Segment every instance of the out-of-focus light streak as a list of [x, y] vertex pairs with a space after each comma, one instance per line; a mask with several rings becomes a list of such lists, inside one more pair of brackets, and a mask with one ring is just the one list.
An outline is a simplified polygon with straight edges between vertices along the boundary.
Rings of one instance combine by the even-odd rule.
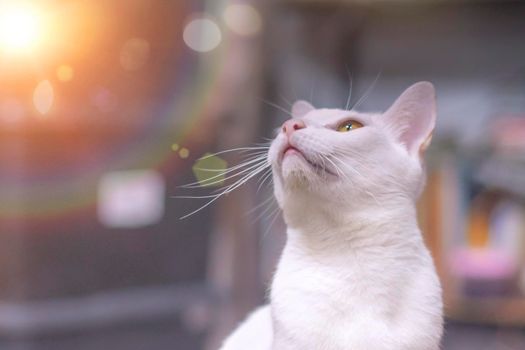
[[224, 21], [229, 29], [240, 36], [252, 37], [260, 33], [263, 25], [262, 17], [259, 12], [254, 6], [247, 4], [229, 4], [224, 11], [223, 16]]
[[39, 113], [43, 115], [47, 114], [50, 110], [53, 104], [54, 98], [54, 90], [51, 84], [48, 80], [44, 80], [39, 83], [36, 87], [33, 94], [33, 102], [36, 109]]
[[30, 51], [36, 47], [41, 39], [42, 27], [42, 17], [37, 8], [28, 3], [24, 3], [20, 1], [8, 1], [10, 2], [0, 4], [0, 45], [2, 50], [11, 53], [17, 53]]
[[209, 18], [201, 16], [196, 16], [184, 27], [183, 38], [187, 46], [198, 52], [208, 52], [213, 50], [222, 42], [222, 33], [215, 21]]

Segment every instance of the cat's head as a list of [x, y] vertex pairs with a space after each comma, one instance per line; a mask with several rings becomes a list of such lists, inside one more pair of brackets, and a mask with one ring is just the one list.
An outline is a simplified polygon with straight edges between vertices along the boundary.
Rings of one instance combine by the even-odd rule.
[[436, 112], [434, 86], [428, 82], [419, 82], [405, 90], [385, 113], [361, 113], [353, 110], [329, 109], [316, 109], [305, 101], [297, 101], [292, 108], [293, 118], [284, 123], [272, 143], [268, 157], [272, 167], [274, 182], [274, 191], [279, 204], [286, 214], [287, 210], [299, 211], [309, 206], [316, 206], [320, 209], [335, 210], [342, 208], [360, 208], [395, 205], [405, 203], [414, 203], [420, 194], [424, 184], [423, 154], [430, 142], [435, 123]]

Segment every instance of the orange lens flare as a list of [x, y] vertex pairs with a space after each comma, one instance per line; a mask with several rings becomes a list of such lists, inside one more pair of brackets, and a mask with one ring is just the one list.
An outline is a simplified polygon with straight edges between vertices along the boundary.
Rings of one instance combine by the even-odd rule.
[[3, 51], [17, 53], [30, 51], [36, 47], [39, 42], [42, 24], [40, 15], [36, 8], [26, 4], [14, 2], [4, 5], [0, 5], [0, 47]]

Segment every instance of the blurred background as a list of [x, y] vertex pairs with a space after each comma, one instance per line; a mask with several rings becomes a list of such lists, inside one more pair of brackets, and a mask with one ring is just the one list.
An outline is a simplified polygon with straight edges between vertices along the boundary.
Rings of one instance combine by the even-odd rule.
[[[306, 99], [321, 107], [344, 107], [348, 100], [361, 111], [384, 111], [405, 88], [420, 79], [434, 82], [438, 95], [438, 124], [428, 156], [428, 187], [420, 202], [420, 221], [443, 283], [447, 320], [443, 349], [525, 349], [525, 1], [437, 0], [194, 0], [190, 1], [144, 0], [0, 0], [0, 350], [122, 349], [216, 349], [219, 343], [254, 306], [263, 302], [284, 238], [284, 226], [271, 200], [269, 181], [257, 179], [205, 207], [209, 199], [175, 198], [182, 195], [208, 196], [228, 179], [206, 180], [247, 158], [242, 152], [213, 153], [268, 141], [274, 128], [283, 122], [294, 99]], [[194, 182], [209, 186], [186, 190], [179, 186]]]

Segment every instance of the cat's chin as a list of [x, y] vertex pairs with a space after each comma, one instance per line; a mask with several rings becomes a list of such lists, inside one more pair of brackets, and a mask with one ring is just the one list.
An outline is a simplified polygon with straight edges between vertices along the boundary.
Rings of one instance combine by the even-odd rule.
[[299, 184], [304, 184], [308, 183], [312, 176], [315, 176], [314, 172], [312, 171], [311, 166], [304, 158], [304, 157], [297, 153], [285, 156], [281, 164], [281, 171], [282, 177], [286, 185]]
[[321, 184], [327, 185], [327, 181], [331, 182], [338, 179], [338, 176], [325, 167], [322, 167], [306, 159], [301, 153], [294, 152], [284, 157], [279, 167], [280, 177], [285, 188], [293, 190], [306, 190], [309, 192], [314, 189], [318, 189]]

